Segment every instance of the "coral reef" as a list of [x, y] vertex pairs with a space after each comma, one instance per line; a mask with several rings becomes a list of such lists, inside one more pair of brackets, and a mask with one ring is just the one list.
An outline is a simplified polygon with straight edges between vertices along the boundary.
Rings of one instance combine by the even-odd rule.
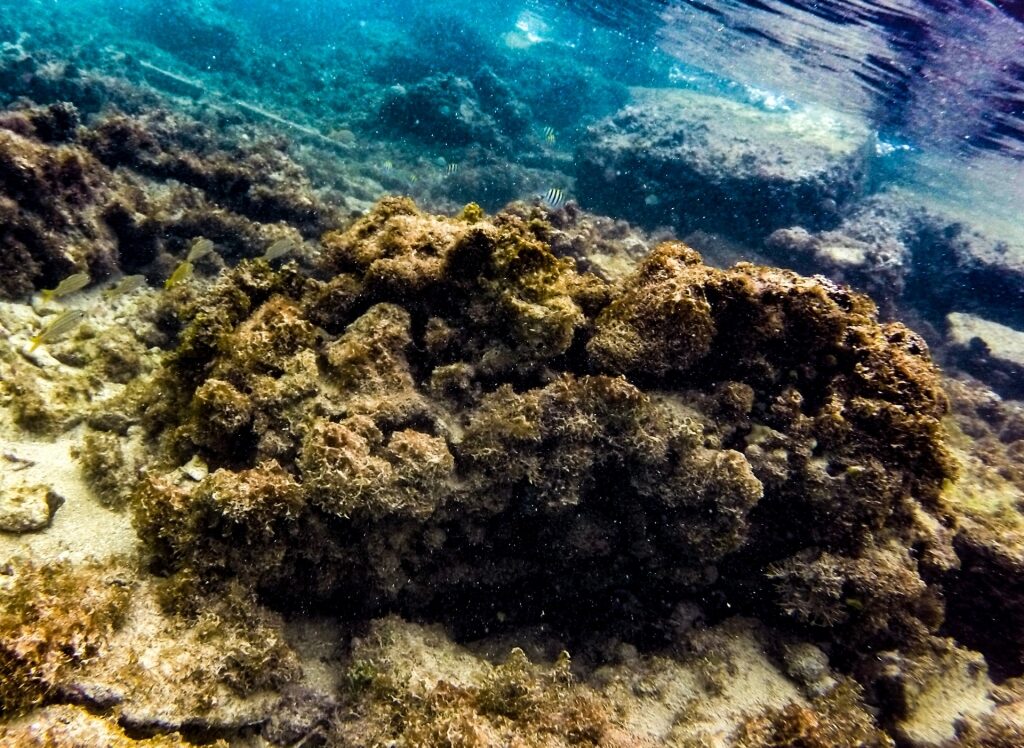
[[[528, 746], [624, 746], [637, 744], [612, 726], [609, 704], [586, 686], [576, 683], [566, 654], [548, 668], [532, 664], [522, 649], [513, 649], [502, 664], [492, 666], [453, 646], [436, 632], [418, 630], [391, 618], [375, 622], [366, 636], [359, 638], [347, 676], [349, 707], [339, 715], [332, 733], [346, 745], [367, 746], [385, 743], [403, 746], [457, 745], [470, 747], [509, 744]], [[424, 679], [423, 666], [429, 667], [430, 675]]]
[[[1024, 721], [1024, 415], [975, 381], [941, 379], [922, 338], [889, 318], [912, 319], [929, 342], [959, 338], [938, 355], [1015, 396], [1013, 346], [994, 346], [995, 321], [1021, 329], [1019, 250], [893, 189], [865, 199], [874, 140], [864, 125], [808, 107], [754, 106], [707, 93], [624, 38], [595, 46], [525, 11], [415, 9], [397, 25], [369, 10], [317, 24], [323, 6], [174, 0], [136, 5], [22, 2], [0, 20], [0, 297], [0, 371], [0, 744], [29, 745], [701, 746], [1021, 746]], [[83, 272], [91, 282], [73, 295], [33, 294]], [[81, 314], [78, 326], [44, 339], [39, 335], [64, 313]], [[759, 252], [813, 278], [741, 262]], [[636, 220], [652, 231], [587, 212], [579, 203]], [[506, 34], [485, 38], [476, 16], [505, 25]], [[263, 254], [278, 241], [290, 249], [284, 258]]]
[[[270, 147], [241, 149], [216, 138], [198, 122], [156, 108], [139, 117], [116, 113], [104, 115], [87, 128], [75, 128], [75, 109], [68, 104], [5, 114], [0, 125], [0, 293], [7, 298], [23, 297], [35, 289], [51, 286], [74, 271], [87, 271], [95, 281], [121, 270], [157, 276], [170, 273], [172, 259], [199, 235], [214, 240], [223, 256], [259, 256], [275, 238], [315, 237], [342, 218], [313, 194], [301, 170], [285, 156]], [[161, 190], [151, 189], [154, 182], [165, 187]]]
[[[554, 625], [623, 626], [639, 635], [697, 590], [723, 601], [773, 600], [800, 625], [832, 629], [853, 655], [926, 638], [942, 621], [941, 602], [925, 580], [954, 563], [937, 510], [938, 490], [955, 471], [939, 425], [948, 405], [923, 341], [898, 324], [879, 324], [867, 299], [824, 282], [748, 265], [715, 271], [679, 242], [660, 245], [618, 284], [576, 271], [572, 259], [555, 257], [543, 238], [555, 232], [549, 223], [510, 212], [486, 219], [472, 209], [453, 219], [422, 214], [409, 200], [388, 199], [345, 231], [326, 234], [318, 278], [249, 261], [224, 275], [200, 307], [185, 305], [179, 347], [155, 382], [146, 417], [165, 445], [166, 468], [149, 469], [133, 503], [135, 520], [162, 573], [193, 576], [214, 587], [232, 578], [276, 603], [317, 600], [357, 617], [383, 610], [438, 617], [468, 635], [511, 621], [530, 622], [542, 614]], [[167, 472], [197, 454], [212, 470], [196, 483]]]
[[40, 566], [31, 562], [15, 560], [3, 566], [0, 597], [0, 714], [10, 714], [42, 703], [69, 678], [74, 670], [96, 656], [105, 646], [114, 629], [122, 623], [130, 593], [131, 583], [118, 569], [92, 565], [74, 567], [67, 563], [52, 563]]

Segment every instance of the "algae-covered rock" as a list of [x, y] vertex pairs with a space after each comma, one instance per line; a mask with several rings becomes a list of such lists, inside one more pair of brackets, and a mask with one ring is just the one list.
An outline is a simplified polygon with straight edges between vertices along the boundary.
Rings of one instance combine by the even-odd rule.
[[[47, 707], [4, 725], [0, 725], [0, 739], [11, 745], [23, 746], [27, 748], [48, 748], [52, 746], [104, 746], [108, 748], [186, 748], [193, 744], [176, 734], [169, 734], [146, 738], [130, 737], [116, 722], [92, 714], [82, 706], [59, 705]], [[227, 745], [223, 740], [210, 744], [218, 748]]]
[[64, 562], [53, 562], [40, 565], [24, 560], [12, 560], [0, 570], [0, 680], [0, 715], [17, 712], [43, 702], [80, 667], [98, 654], [123, 619], [130, 595], [130, 583], [123, 578], [119, 569], [94, 563], [76, 567]]
[[5, 476], [0, 479], [0, 531], [14, 533], [23, 533], [41, 530], [49, 526], [55, 513], [65, 500], [48, 486], [30, 483]]
[[585, 685], [575, 682], [566, 653], [553, 664], [533, 664], [521, 648], [511, 649], [502, 662], [493, 665], [451, 642], [440, 632], [390, 618], [374, 621], [367, 635], [356, 640], [346, 678], [349, 706], [335, 724], [334, 736], [344, 744], [414, 746], [443, 745], [486, 746], [502, 744], [540, 746], [634, 746], [639, 736], [617, 729], [612, 723], [611, 704]]
[[719, 96], [679, 89], [639, 89], [631, 89], [632, 101], [612, 116], [590, 127], [576, 149], [577, 191], [583, 206], [605, 214], [624, 216], [646, 225], [673, 224], [684, 236], [697, 228], [747, 238], [764, 236], [777, 228], [797, 223], [812, 228], [836, 223], [842, 205], [865, 192], [873, 141], [867, 123], [833, 112], [808, 108], [801, 111], [769, 111]]
[[1019, 399], [1023, 392], [1021, 383], [1024, 378], [1024, 332], [975, 315], [958, 312], [947, 314], [948, 340], [952, 357], [960, 368], [986, 381], [997, 391], [1009, 398]]
[[303, 171], [275, 149], [254, 147], [243, 155], [237, 143], [210, 147], [215, 137], [189, 118], [154, 106], [145, 114], [132, 116], [112, 111], [80, 128], [62, 119], [78, 123], [74, 107], [32, 109], [0, 116], [0, 298], [22, 298], [36, 289], [53, 286], [71, 273], [87, 271], [95, 282], [122, 270], [156, 276], [168, 276], [173, 265], [170, 255], [181, 253], [198, 235], [210, 238], [227, 257], [258, 256], [277, 238], [315, 236], [342, 220], [335, 210], [316, 198]]
[[[207, 590], [234, 580], [279, 604], [315, 602], [358, 616], [393, 610], [449, 622], [466, 635], [512, 622], [546, 621], [578, 631], [581, 626], [643, 631], [699, 590], [740, 607], [759, 600], [800, 626], [821, 627], [862, 651], [918, 640], [942, 622], [941, 604], [925, 578], [948, 567], [948, 539], [933, 516], [941, 483], [955, 472], [939, 425], [948, 405], [923, 341], [899, 324], [880, 324], [868, 299], [820, 280], [748, 265], [715, 271], [683, 244], [665, 243], [615, 285], [583, 272], [550, 250], [551, 225], [520, 213], [450, 218], [425, 215], [406, 199], [387, 199], [345, 231], [329, 233], [318, 272], [305, 279], [295, 269], [248, 262], [225, 274], [202, 305], [186, 303], [180, 345], [158, 377], [147, 415], [151, 432], [165, 434], [166, 464], [176, 468], [198, 453], [211, 474], [192, 484], [157, 464], [137, 490], [133, 515], [158, 569], [202, 581]], [[928, 551], [921, 558], [901, 550], [911, 545]]]

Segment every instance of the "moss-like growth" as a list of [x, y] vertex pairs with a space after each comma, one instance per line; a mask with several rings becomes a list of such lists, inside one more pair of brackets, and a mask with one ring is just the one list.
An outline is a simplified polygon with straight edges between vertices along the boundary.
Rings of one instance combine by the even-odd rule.
[[100, 502], [106, 506], [117, 509], [126, 505], [135, 485], [135, 477], [131, 471], [131, 464], [125, 452], [124, 443], [116, 434], [108, 432], [90, 431], [83, 436], [81, 444], [75, 451], [75, 456], [81, 466], [83, 476], [93, 489]]
[[44, 702], [74, 669], [100, 653], [107, 638], [122, 621], [130, 597], [130, 586], [115, 569], [96, 564], [75, 567], [63, 561], [41, 565], [16, 559], [0, 571], [0, 715], [17, 712]]
[[346, 717], [337, 723], [336, 733], [342, 741], [358, 738], [366, 744], [376, 741], [409, 747], [456, 745], [469, 747], [508, 744], [534, 747], [627, 745], [626, 741], [612, 737], [611, 706], [587, 687], [574, 682], [566, 653], [550, 668], [532, 664], [521, 649], [513, 649], [505, 663], [492, 667], [469, 683], [440, 680], [428, 686], [403, 677], [400, 669], [386, 662], [362, 660], [353, 663], [346, 675], [351, 703]]
[[830, 691], [814, 700], [810, 706], [795, 704], [751, 718], [743, 725], [734, 737], [736, 748], [891, 748], [895, 744], [875, 723], [865, 706], [861, 689], [853, 681], [845, 680]]
[[661, 244], [641, 265], [640, 269], [623, 284], [622, 293], [602, 312], [597, 321], [597, 333], [589, 343], [591, 357], [599, 367], [619, 373], [660, 376], [683, 372], [707, 355], [716, 329], [705, 287], [715, 273], [702, 263], [700, 255], [681, 243]]
[[[903, 327], [879, 324], [869, 300], [820, 280], [743, 264], [724, 271], [704, 266], [696, 253], [678, 242], [662, 245], [616, 286], [581, 271], [546, 245], [552, 226], [511, 212], [473, 221], [425, 215], [408, 199], [388, 198], [346, 230], [327, 234], [317, 277], [249, 262], [225, 274], [202, 304], [185, 306], [182, 339], [154, 388], [157, 400], [176, 404], [150, 410], [152, 428], [166, 437], [168, 461], [178, 466], [198, 452], [215, 471], [194, 486], [153, 470], [136, 495], [135, 519], [159, 567], [215, 587], [234, 579], [280, 604], [301, 600], [340, 605], [353, 617], [392, 610], [447, 619], [468, 635], [505, 622], [545, 620], [569, 627], [651, 623], [695, 592], [712, 590], [737, 605], [772, 605], [798, 625], [823, 627], [865, 651], [923, 638], [942, 621], [938, 597], [925, 581], [946, 569], [951, 555], [936, 496], [954, 470], [939, 425], [948, 405], [923, 342]], [[899, 549], [922, 548], [920, 560]]]

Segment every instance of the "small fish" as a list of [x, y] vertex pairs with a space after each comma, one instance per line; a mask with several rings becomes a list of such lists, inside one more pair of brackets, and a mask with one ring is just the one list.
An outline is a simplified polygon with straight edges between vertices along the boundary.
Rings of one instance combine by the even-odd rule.
[[287, 238], [283, 238], [275, 241], [269, 246], [261, 257], [265, 262], [270, 262], [291, 252], [295, 247], [295, 242], [291, 239]]
[[117, 298], [128, 294], [141, 287], [145, 284], [145, 277], [142, 275], [129, 275], [122, 278], [112, 287], [103, 292], [103, 296], [108, 300]]
[[56, 316], [38, 333], [32, 337], [29, 352], [33, 351], [42, 344], [51, 341], [74, 328], [85, 316], [85, 312], [79, 309], [69, 309]]
[[42, 299], [45, 302], [68, 295], [82, 289], [90, 283], [91, 279], [87, 272], [79, 272], [65, 278], [53, 289], [46, 289], [41, 292]]
[[384, 173], [388, 173], [392, 172], [394, 168], [394, 163], [390, 160], [385, 160], [381, 165], [381, 169]]
[[452, 162], [447, 164], [446, 169], [446, 174], [449, 176], [455, 175], [458, 171], [460, 164]]
[[210, 240], [206, 238], [198, 238], [192, 245], [186, 257], [187, 262], [193, 263], [210, 254], [214, 248], [214, 243]]
[[556, 140], [556, 132], [554, 128], [550, 126], [543, 127], [542, 133], [546, 142], [554, 144]]
[[166, 281], [164, 285], [165, 289], [173, 288], [186, 280], [192, 275], [194, 268], [193, 264], [186, 259], [178, 265], [170, 276]]
[[550, 188], [543, 194], [539, 196], [541, 201], [552, 210], [556, 210], [562, 206], [566, 200], [566, 196], [563, 190], [559, 188]]

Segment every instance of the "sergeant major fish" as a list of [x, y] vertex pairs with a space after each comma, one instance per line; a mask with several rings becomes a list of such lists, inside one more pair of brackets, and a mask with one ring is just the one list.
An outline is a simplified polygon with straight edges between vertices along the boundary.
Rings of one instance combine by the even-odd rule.
[[549, 188], [546, 192], [539, 196], [541, 201], [551, 210], [557, 210], [566, 202], [566, 196], [563, 190], [559, 188]]

